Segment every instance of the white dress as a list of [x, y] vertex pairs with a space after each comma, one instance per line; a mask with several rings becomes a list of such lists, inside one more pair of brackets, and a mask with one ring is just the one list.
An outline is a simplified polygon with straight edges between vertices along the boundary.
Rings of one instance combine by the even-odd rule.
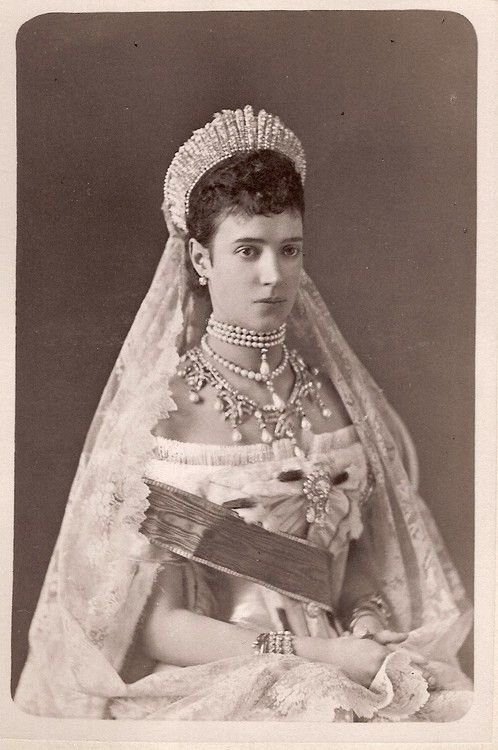
[[[146, 466], [146, 477], [199, 495], [218, 505], [229, 503], [246, 521], [259, 523], [269, 530], [284, 532], [301, 537], [329, 550], [334, 557], [332, 605], [338, 606], [342, 592], [351, 541], [363, 535], [362, 508], [367, 505], [372, 483], [362, 446], [352, 425], [334, 432], [315, 435], [309, 433], [304, 457], [298, 459], [288, 438], [265, 444], [226, 446], [187, 443], [156, 437], [156, 456]], [[199, 690], [182, 698], [180, 688], [175, 696], [175, 679], [181, 680], [182, 668], [157, 663], [153, 669], [155, 679], [169, 681], [168, 696], [158, 697], [159, 683], [153, 688], [154, 696], [147, 694], [116, 700], [109, 711], [114, 718], [252, 719], [338, 721], [449, 721], [465, 714], [471, 702], [471, 684], [458, 668], [434, 663], [433, 668], [446, 688], [430, 694], [419, 672], [410, 665], [408, 653], [402, 648], [388, 656], [369, 689], [353, 682], [333, 666], [307, 662], [296, 657], [251, 657], [235, 660], [230, 674], [230, 660], [198, 667]], [[214, 618], [261, 631], [288, 628], [296, 635], [334, 638], [341, 634], [341, 623], [315, 605], [304, 604], [267, 587], [191, 561], [184, 561], [188, 609]], [[302, 481], [282, 481], [282, 472], [298, 468], [305, 474], [321, 464], [343, 480], [331, 493], [324, 527], [306, 521], [307, 502], [302, 491]]]
[[[356, 440], [354, 427], [350, 426], [332, 433], [311, 436], [304, 459], [296, 459], [290, 439], [278, 440], [271, 445], [221, 446], [184, 443], [157, 437], [157, 458], [148, 464], [146, 471], [148, 477], [202, 496], [219, 505], [230, 502], [232, 508], [241, 499], [256, 501], [255, 507], [237, 509], [238, 513], [248, 522], [257, 522], [270, 531], [279, 531], [310, 539], [319, 546], [325, 546], [335, 556], [332, 605], [337, 606], [341, 592], [350, 539], [359, 537], [362, 531], [360, 502], [367, 492], [367, 467], [361, 444]], [[326, 614], [314, 605], [306, 605], [261, 585], [195, 563], [191, 565], [197, 597], [193, 607], [199, 612], [224, 621], [262, 630], [289, 628], [297, 635], [336, 637], [336, 629]], [[343, 474], [346, 478], [330, 497], [326, 526], [321, 530], [310, 528], [306, 518], [306, 504], [300, 481], [287, 482], [277, 479], [282, 472], [298, 468], [305, 474], [319, 463], [325, 463], [336, 475]]]

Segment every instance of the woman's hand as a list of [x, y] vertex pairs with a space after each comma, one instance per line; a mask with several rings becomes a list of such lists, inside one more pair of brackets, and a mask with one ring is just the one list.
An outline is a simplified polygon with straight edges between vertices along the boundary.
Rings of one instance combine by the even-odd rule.
[[352, 636], [345, 638], [326, 639], [310, 637], [296, 637], [294, 641], [297, 655], [306, 659], [331, 664], [339, 668], [353, 681], [368, 687], [377, 673], [385, 658], [390, 652], [387, 647], [369, 639], [364, 639]]
[[[358, 619], [353, 629], [352, 636], [362, 639], [370, 639], [379, 644], [386, 646], [389, 651], [395, 651], [398, 644], [402, 644], [408, 637], [408, 633], [395, 631], [384, 628], [378, 619], [373, 615], [365, 615]], [[437, 687], [437, 679], [432, 673], [425, 657], [409, 648], [406, 649], [410, 654], [412, 664], [416, 666], [427, 681], [429, 690], [435, 690]]]
[[350, 637], [333, 639], [326, 642], [329, 647], [329, 662], [340, 668], [350, 679], [366, 687], [370, 685], [386, 657], [390, 653], [387, 647], [373, 640], [351, 636]]
[[385, 628], [378, 618], [373, 615], [365, 614], [356, 621], [351, 635], [364, 639], [367, 635], [377, 642], [383, 645], [400, 644], [408, 637], [408, 633], [395, 631]]
[[[326, 639], [307, 637], [295, 637], [296, 654], [304, 658], [331, 664], [338, 667], [352, 680], [368, 688], [387, 656], [405, 639], [407, 634], [388, 630], [379, 625], [377, 632], [368, 637], [350, 634], [345, 637]], [[420, 671], [429, 684], [429, 689], [434, 689], [434, 680], [428, 666], [427, 660], [423, 655], [409, 649], [411, 664]]]

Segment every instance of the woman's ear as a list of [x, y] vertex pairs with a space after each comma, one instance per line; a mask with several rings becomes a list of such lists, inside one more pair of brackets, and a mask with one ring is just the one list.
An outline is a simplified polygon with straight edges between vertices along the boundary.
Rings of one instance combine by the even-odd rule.
[[212, 268], [209, 249], [205, 247], [194, 238], [189, 238], [189, 254], [193, 267], [200, 277], [204, 277], [209, 278]]

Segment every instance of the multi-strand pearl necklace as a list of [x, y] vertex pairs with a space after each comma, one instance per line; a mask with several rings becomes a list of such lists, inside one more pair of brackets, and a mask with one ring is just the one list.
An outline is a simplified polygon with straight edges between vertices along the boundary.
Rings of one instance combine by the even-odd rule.
[[[291, 440], [296, 455], [303, 456], [295, 438], [296, 422], [300, 421], [301, 430], [311, 430], [311, 425], [304, 412], [304, 401], [317, 404], [324, 418], [330, 418], [331, 413], [320, 396], [321, 382], [317, 379], [318, 371], [314, 368], [309, 368], [299, 354], [294, 350], [289, 351], [283, 342], [285, 337], [285, 325], [274, 331], [262, 333], [215, 321], [211, 316], [207, 329], [208, 334], [226, 342], [265, 350], [278, 344], [283, 345], [283, 359], [275, 370], [271, 371], [266, 359], [262, 360], [259, 372], [242, 367], [218, 355], [209, 345], [205, 336], [200, 346], [189, 350], [180, 360], [179, 375], [184, 378], [190, 390], [190, 400], [195, 403], [202, 401], [200, 391], [208, 384], [216, 391], [215, 409], [231, 424], [233, 442], [238, 443], [243, 439], [239, 426], [250, 417], [255, 417], [260, 430], [262, 443], [268, 443], [286, 437]], [[231, 385], [214, 365], [213, 361], [234, 373], [255, 381], [264, 383], [272, 395], [272, 403], [260, 404]], [[287, 403], [274, 391], [273, 381], [276, 376], [282, 373], [289, 364], [294, 374], [294, 385]]]
[[270, 373], [270, 368], [267, 359], [267, 355], [268, 349], [274, 346], [284, 344], [286, 333], [286, 324], [284, 323], [277, 329], [266, 332], [251, 330], [246, 329], [240, 326], [235, 326], [231, 324], [218, 321], [211, 314], [207, 326], [207, 333], [217, 339], [223, 342], [246, 347], [259, 348], [261, 353], [261, 362], [259, 372], [263, 377], [267, 377]]
[[279, 409], [283, 408], [285, 404], [281, 398], [275, 391], [273, 381], [283, 373], [289, 362], [289, 353], [285, 344], [283, 344], [283, 356], [279, 365], [272, 371], [268, 368], [268, 374], [257, 371], [242, 367], [218, 355], [209, 345], [207, 341], [207, 334], [205, 334], [201, 341], [201, 347], [212, 359], [233, 373], [257, 382], [263, 382], [269, 391], [274, 405]]

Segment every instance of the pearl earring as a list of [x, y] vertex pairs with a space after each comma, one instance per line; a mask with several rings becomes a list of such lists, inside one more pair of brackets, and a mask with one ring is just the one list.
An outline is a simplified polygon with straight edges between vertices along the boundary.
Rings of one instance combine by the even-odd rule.
[[200, 275], [198, 281], [199, 285], [201, 286], [205, 286], [208, 284], [208, 280], [206, 276], [204, 275]]

